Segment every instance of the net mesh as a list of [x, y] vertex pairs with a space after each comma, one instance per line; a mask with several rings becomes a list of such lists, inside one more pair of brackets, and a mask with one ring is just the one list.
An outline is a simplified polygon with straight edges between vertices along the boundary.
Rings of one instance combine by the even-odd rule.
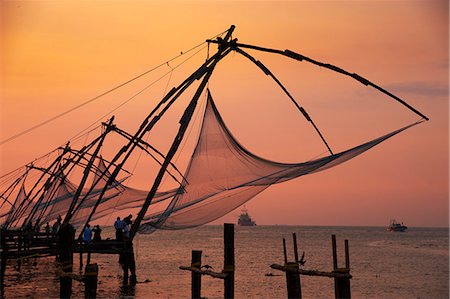
[[[301, 163], [280, 163], [259, 157], [245, 149], [233, 136], [226, 126], [215, 105], [209, 90], [198, 141], [194, 150], [182, 184], [179, 188], [156, 193], [140, 227], [141, 233], [150, 233], [158, 229], [184, 229], [206, 224], [223, 216], [242, 205], [273, 184], [284, 182], [305, 175], [328, 169], [355, 157], [393, 136], [419, 123], [415, 123], [340, 153]], [[149, 191], [136, 189], [123, 185], [126, 179], [116, 180], [105, 189], [104, 196], [99, 200], [107, 181], [111, 175], [103, 159], [99, 157], [93, 176], [93, 185], [83, 189], [73, 212], [70, 222], [77, 229], [87, 223], [92, 212], [95, 208], [90, 221], [100, 225], [111, 225], [115, 218], [131, 211], [138, 212], [147, 198]], [[55, 179], [38, 200], [30, 200], [23, 186], [18, 193], [14, 203], [8, 212], [0, 214], [1, 225], [6, 223], [9, 228], [21, 228], [25, 222], [43, 223], [55, 221], [58, 216], [64, 217], [68, 212], [77, 190], [78, 186], [65, 177]]]
[[417, 123], [408, 126], [343, 152], [322, 158], [302, 163], [287, 164], [267, 160], [254, 155], [239, 144], [227, 128], [216, 107], [209, 91], [208, 97], [199, 139], [185, 177], [188, 183], [184, 185], [185, 192], [176, 194], [166, 209], [160, 212], [150, 211], [145, 218], [145, 222], [141, 227], [140, 232], [151, 232], [157, 229], [182, 229], [202, 225], [217, 219], [237, 208], [273, 184], [284, 182], [304, 175], [322, 171], [351, 159], [367, 150]]

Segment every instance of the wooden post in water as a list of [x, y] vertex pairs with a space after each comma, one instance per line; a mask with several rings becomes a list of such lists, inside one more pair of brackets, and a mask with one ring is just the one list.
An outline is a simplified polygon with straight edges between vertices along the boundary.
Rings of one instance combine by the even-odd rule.
[[60, 278], [60, 298], [70, 298], [71, 296], [72, 280], [71, 276], [73, 269], [73, 253], [74, 245], [75, 229], [69, 224], [63, 224], [60, 229], [58, 233], [59, 239], [59, 252], [61, 268], [62, 272]]
[[94, 264], [87, 264], [85, 270], [84, 278], [85, 288], [85, 298], [96, 298], [97, 287], [98, 281], [98, 266], [95, 262]]
[[122, 254], [121, 252], [122, 258], [123, 277], [123, 285], [128, 285], [128, 277], [129, 279], [128, 272], [129, 267], [128, 264], [128, 256], [127, 243], [128, 242], [124, 241], [124, 247], [122, 250]]
[[[332, 236], [332, 247], [333, 265], [333, 272], [337, 271], [338, 267], [337, 256], [336, 237], [333, 233]], [[339, 284], [338, 286], [337, 278], [334, 278], [335, 288], [335, 298], [339, 298]]]
[[[126, 285], [129, 283], [131, 285], [135, 285], [137, 282], [136, 272], [136, 268], [134, 254], [132, 239], [125, 237], [123, 238], [125, 238], [123, 242], [124, 246], [123, 250], [121, 254], [122, 258], [122, 265], [124, 273], [123, 274], [123, 284]], [[129, 270], [131, 275], [129, 277]]]
[[[350, 274], [350, 266], [349, 249], [349, 244], [348, 240], [345, 240], [345, 261], [347, 273]], [[351, 298], [350, 283], [350, 278], [346, 278], [345, 289], [344, 287], [345, 293], [345, 297], [347, 298]]]
[[[200, 299], [201, 297], [201, 274], [192, 271], [191, 274], [192, 285], [191, 290], [191, 294], [193, 299]], [[192, 254], [191, 267], [197, 267], [195, 268], [201, 269], [201, 263], [202, 251], [194, 250], [193, 249]]]
[[288, 298], [301, 298], [301, 292], [300, 275], [298, 272], [299, 267], [299, 263], [297, 243], [296, 235], [297, 234], [293, 233], [293, 237], [294, 253], [295, 262], [288, 262], [287, 256], [286, 241], [283, 237], [283, 247], [284, 259], [285, 263], [284, 266], [284, 270], [286, 277], [286, 283], [288, 295]]
[[283, 244], [284, 260], [285, 264], [287, 264], [288, 260], [287, 262], [287, 256], [286, 241], [284, 237], [283, 239]]
[[234, 272], [235, 268], [234, 245], [234, 224], [226, 223], [224, 225], [224, 267], [223, 272], [227, 274], [226, 278], [224, 280], [224, 298], [234, 298]]
[[301, 298], [301, 291], [299, 275], [298, 271], [298, 264], [294, 262], [288, 262], [285, 266], [286, 279], [287, 283], [288, 294], [288, 298]]
[[136, 285], [137, 282], [136, 269], [135, 261], [133, 244], [132, 239], [130, 239], [126, 242], [129, 242], [128, 247], [128, 264], [130, 271], [130, 285]]
[[[334, 277], [335, 285], [335, 299], [351, 299], [350, 284], [350, 277]], [[349, 268], [350, 264], [349, 255], [348, 244], [348, 240], [345, 240], [345, 262], [346, 268], [338, 268], [337, 255], [336, 240], [336, 236], [332, 234], [332, 239], [333, 261], [333, 272], [337, 273], [346, 274], [350, 274], [350, 270]]]

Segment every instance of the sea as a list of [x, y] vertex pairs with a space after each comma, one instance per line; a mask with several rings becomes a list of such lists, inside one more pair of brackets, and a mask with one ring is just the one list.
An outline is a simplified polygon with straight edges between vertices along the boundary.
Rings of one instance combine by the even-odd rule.
[[[344, 250], [344, 240], [349, 240], [349, 248], [352, 298], [449, 298], [449, 228], [427, 228], [409, 227], [406, 232], [388, 232], [385, 227], [337, 227], [315, 226], [276, 226], [235, 227], [235, 298], [287, 298], [286, 279], [283, 272], [269, 268], [271, 264], [284, 264], [283, 239], [286, 238], [288, 261], [294, 261], [292, 234], [296, 233], [300, 254], [304, 253], [305, 264], [302, 268], [308, 270], [331, 271], [333, 267], [331, 235], [336, 234], [339, 267], [345, 267]], [[202, 264], [210, 265], [213, 271], [220, 272], [223, 268], [223, 227], [207, 225], [193, 229], [173, 231], [158, 231], [149, 235], [138, 234], [134, 241], [138, 283], [134, 287], [122, 285], [122, 272], [117, 255], [92, 254], [91, 261], [99, 265], [97, 298], [191, 298], [191, 273], [178, 268], [190, 265], [192, 250], [202, 250]], [[9, 261], [5, 277], [5, 298], [59, 298], [59, 281], [54, 257], [23, 259], [19, 270], [16, 261]], [[325, 277], [301, 276], [302, 298], [334, 298], [334, 279]], [[224, 298], [223, 280], [202, 275], [202, 298]], [[72, 298], [84, 298], [84, 286], [81, 282], [73, 281]], [[104, 228], [102, 238], [113, 237], [114, 232], [112, 228]], [[74, 256], [74, 270], [78, 275], [79, 255]]]

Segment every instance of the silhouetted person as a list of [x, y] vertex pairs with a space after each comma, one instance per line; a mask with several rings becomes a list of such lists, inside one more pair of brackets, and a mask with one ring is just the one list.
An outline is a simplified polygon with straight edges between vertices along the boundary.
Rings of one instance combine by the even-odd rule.
[[123, 219], [123, 220], [127, 225], [131, 225], [132, 223], [132, 219], [131, 221], [132, 216], [130, 213], [128, 216]]
[[117, 217], [116, 221], [115, 221], [114, 225], [116, 232], [116, 240], [118, 241], [122, 241], [123, 239], [123, 231], [125, 224], [120, 218], [121, 217]]
[[123, 219], [124, 224], [125, 223], [123, 231], [124, 231], [124, 236], [127, 238], [129, 238], [129, 233], [131, 226], [132, 222], [131, 217], [132, 219], [132, 215], [130, 213], [128, 216]]
[[86, 244], [90, 244], [92, 239], [92, 231], [90, 227], [90, 224], [87, 224], [85, 229], [83, 233], [83, 240]]
[[61, 216], [58, 216], [57, 221], [53, 224], [52, 229], [52, 234], [56, 235], [58, 233], [61, 226], [61, 220], [62, 220]]
[[96, 225], [92, 230], [93, 234], [94, 233], [93, 239], [94, 243], [96, 241], [101, 241], [101, 233], [102, 229], [98, 226], [100, 225]]

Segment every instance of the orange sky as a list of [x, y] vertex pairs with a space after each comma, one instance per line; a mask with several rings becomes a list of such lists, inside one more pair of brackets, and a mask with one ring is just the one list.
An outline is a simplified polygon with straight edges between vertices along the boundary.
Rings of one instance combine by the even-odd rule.
[[[449, 211], [448, 166], [448, 1], [286, 1], [231, 1], [136, 1], [1, 1], [0, 5], [1, 43], [1, 141], [72, 107], [171, 58], [236, 24], [235, 36], [241, 42], [282, 49], [289, 49], [359, 74], [395, 93], [429, 117], [430, 121], [405, 132], [363, 155], [339, 167], [272, 187], [249, 202], [247, 207], [258, 224], [346, 225], [386, 225], [392, 217], [412, 226], [448, 226]], [[313, 158], [326, 150], [312, 130], [277, 87], [246, 60], [232, 53], [220, 63], [210, 83], [211, 91], [226, 123], [240, 142], [257, 155], [281, 162], [298, 162]], [[332, 72], [277, 56], [251, 52], [272, 70], [309, 112], [336, 151], [340, 151], [391, 131], [419, 119], [414, 114], [392, 100]], [[170, 69], [166, 67], [120, 92], [106, 97], [0, 147], [0, 168], [2, 174], [16, 168], [57, 147], [117, 106], [132, 94]], [[115, 112], [118, 125], [133, 132], [167, 87], [175, 86], [207, 57], [205, 49], [176, 71], [169, 81], [167, 76], [141, 96]], [[234, 211], [225, 220], [234, 221], [240, 211]], [[137, 178], [132, 182], [142, 187], [146, 182]], [[182, 111], [180, 103], [173, 114]]]

